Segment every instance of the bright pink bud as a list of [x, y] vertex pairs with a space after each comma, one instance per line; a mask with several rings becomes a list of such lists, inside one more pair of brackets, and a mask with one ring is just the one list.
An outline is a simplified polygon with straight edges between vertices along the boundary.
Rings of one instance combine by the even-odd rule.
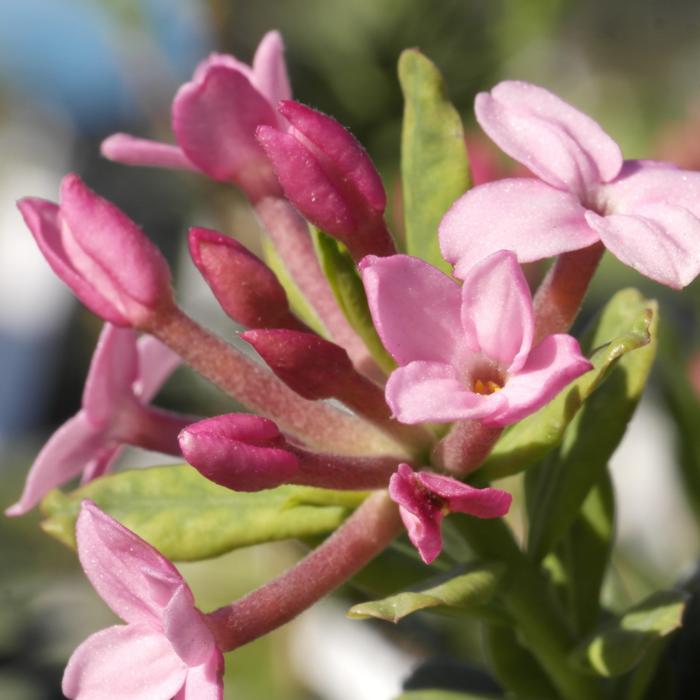
[[512, 499], [511, 495], [504, 491], [493, 488], [478, 489], [449, 477], [425, 471], [415, 472], [406, 464], [401, 464], [390, 480], [389, 493], [391, 497], [400, 507], [400, 514], [408, 533], [409, 538], [419, 552], [424, 562], [429, 565], [440, 553], [442, 546], [440, 527], [443, 517], [450, 512], [458, 512], [482, 518], [490, 518], [501, 517], [508, 512]]
[[256, 256], [234, 239], [209, 229], [192, 227], [189, 232], [189, 247], [192, 258], [226, 314], [241, 325], [253, 328], [304, 328], [303, 324], [291, 313], [285, 291], [273, 272]]
[[368, 489], [385, 488], [400, 459], [393, 456], [362, 456], [315, 453], [287, 441], [272, 421], [249, 414], [227, 414], [198, 422], [187, 427], [180, 434], [180, 446], [183, 454], [190, 464], [211, 481], [236, 491], [256, 491], [289, 483], [337, 489]]
[[287, 196], [305, 217], [325, 232], [338, 238], [347, 246], [352, 256], [359, 261], [365, 254], [390, 255], [396, 251], [383, 219], [386, 197], [380, 177], [366, 152], [357, 140], [334, 119], [294, 101], [282, 101], [278, 110], [293, 127], [286, 133], [269, 126], [259, 126], [256, 137], [264, 149]]
[[230, 489], [241, 491], [256, 491], [274, 487], [289, 480], [298, 470], [298, 460], [296, 456], [284, 448], [286, 442], [273, 421], [250, 414], [227, 414], [200, 421], [185, 428], [179, 435], [180, 447], [185, 458], [207, 478]]
[[115, 206], [93, 192], [75, 174], [69, 174], [62, 180], [60, 205], [36, 198], [26, 198], [20, 201], [18, 206], [41, 251], [54, 271], [90, 310], [107, 321], [119, 326], [146, 327], [151, 316], [161, 308], [172, 303], [169, 267], [160, 252], [135, 223]]

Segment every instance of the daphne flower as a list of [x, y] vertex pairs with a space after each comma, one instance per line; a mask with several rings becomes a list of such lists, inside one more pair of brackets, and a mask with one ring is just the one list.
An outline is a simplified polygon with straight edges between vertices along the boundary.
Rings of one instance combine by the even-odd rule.
[[102, 153], [109, 159], [132, 165], [143, 165], [199, 170], [215, 180], [234, 182], [243, 188], [254, 201], [266, 194], [277, 194], [279, 189], [269, 164], [255, 137], [255, 129], [261, 125], [276, 126], [280, 124], [275, 109], [277, 102], [292, 97], [284, 61], [284, 46], [279, 32], [266, 33], [259, 45], [251, 67], [229, 55], [214, 54], [197, 66], [192, 80], [179, 89], [172, 106], [172, 125], [178, 145], [165, 144], [124, 134], [115, 134], [102, 143]]
[[530, 292], [514, 253], [500, 250], [476, 264], [466, 276], [462, 287], [441, 272], [419, 259], [403, 255], [380, 258], [368, 256], [360, 265], [372, 317], [383, 344], [401, 366], [392, 373], [386, 386], [386, 398], [397, 419], [407, 423], [476, 419], [489, 426], [503, 426], [517, 421], [543, 406], [573, 379], [592, 367], [581, 354], [578, 342], [570, 335], [550, 335], [533, 349], [534, 322]]
[[455, 274], [462, 278], [474, 262], [499, 249], [512, 249], [523, 263], [583, 248], [601, 241], [618, 259], [652, 279], [678, 289], [690, 283], [700, 271], [700, 173], [679, 170], [670, 164], [650, 161], [624, 161], [618, 145], [593, 120], [543, 88], [523, 82], [504, 81], [490, 92], [477, 95], [474, 111], [483, 129], [506, 153], [530, 169], [538, 178], [511, 178], [478, 186], [458, 199], [440, 224], [440, 242], [443, 256], [455, 266]]
[[113, 626], [93, 634], [74, 651], [65, 670], [62, 689], [70, 700], [110, 700], [117, 698], [133, 700], [220, 700], [223, 696], [222, 682], [223, 658], [202, 615], [195, 607], [191, 591], [175, 567], [150, 545], [103, 512], [91, 501], [83, 501], [76, 527], [77, 550], [83, 570], [97, 592], [115, 613], [128, 624]]
[[493, 488], [478, 489], [446, 476], [436, 474], [426, 471], [414, 472], [408, 464], [401, 464], [390, 480], [389, 493], [391, 497], [400, 507], [400, 515], [406, 528], [410, 540], [418, 550], [424, 562], [429, 565], [440, 553], [442, 546], [440, 527], [443, 517], [450, 512], [458, 512], [482, 518], [490, 518], [501, 517], [508, 512], [512, 498], [507, 492]]
[[38, 455], [30, 470], [20, 500], [5, 512], [10, 516], [22, 515], [30, 510], [51, 490], [81, 474], [85, 483], [107, 471], [117, 458], [124, 443], [139, 444], [155, 443], [164, 450], [171, 444], [171, 452], [179, 453], [176, 439], [178, 430], [184, 427], [168, 415], [146, 406], [180, 361], [177, 355], [153, 337], [145, 336], [137, 340], [136, 332], [105, 324], [92, 359], [83, 394], [81, 410], [56, 431]]

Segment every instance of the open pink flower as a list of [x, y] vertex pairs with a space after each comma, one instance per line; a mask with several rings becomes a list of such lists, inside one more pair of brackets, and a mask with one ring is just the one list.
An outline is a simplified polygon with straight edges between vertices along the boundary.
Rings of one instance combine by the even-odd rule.
[[400, 507], [400, 514], [408, 533], [409, 538], [419, 552], [424, 562], [429, 565], [440, 553], [442, 545], [440, 526], [444, 516], [452, 511], [483, 518], [501, 517], [508, 512], [512, 499], [510, 493], [494, 488], [475, 488], [449, 477], [425, 471], [414, 472], [408, 464], [401, 464], [390, 480], [389, 493], [391, 497]]
[[86, 380], [81, 410], [55, 432], [38, 455], [29, 472], [22, 495], [17, 503], [6, 510], [7, 516], [19, 516], [31, 510], [45, 494], [82, 473], [84, 483], [106, 472], [115, 461], [125, 443], [157, 446], [178, 455], [177, 433], [183, 425], [147, 405], [180, 361], [177, 355], [153, 337], [144, 336], [139, 339], [134, 331], [106, 324], [99, 339]]
[[277, 126], [279, 122], [275, 110], [278, 101], [291, 98], [291, 93], [284, 60], [284, 46], [279, 32], [266, 33], [257, 50], [251, 67], [229, 55], [213, 54], [196, 68], [192, 81], [185, 84], [179, 89], [172, 106], [172, 125], [178, 145], [165, 144], [124, 134], [114, 134], [102, 144], [102, 154], [110, 159], [132, 165], [146, 165], [202, 171], [212, 179], [236, 182], [255, 200], [266, 194], [279, 194], [279, 188], [266, 157], [255, 138], [255, 130], [260, 125]]
[[591, 368], [573, 337], [563, 334], [549, 336], [533, 349], [534, 322], [530, 292], [514, 253], [500, 250], [474, 265], [466, 276], [462, 287], [447, 276], [420, 259], [402, 255], [379, 258], [370, 256], [362, 261], [360, 267], [374, 324], [385, 346], [401, 366], [391, 374], [386, 387], [386, 398], [397, 419], [406, 423], [476, 419], [489, 426], [503, 426], [517, 421], [543, 406], [573, 379]]
[[523, 82], [504, 81], [490, 92], [477, 95], [474, 109], [481, 127], [506, 153], [524, 165], [539, 178], [510, 178], [475, 187], [455, 202], [440, 224], [440, 243], [443, 256], [455, 266], [455, 274], [462, 278], [475, 262], [499, 249], [512, 249], [523, 263], [590, 246], [599, 240], [624, 263], [655, 280], [677, 289], [690, 283], [700, 271], [700, 173], [684, 171], [666, 163], [647, 161], [624, 161], [620, 149], [596, 122], [543, 88]]
[[92, 501], [83, 501], [76, 528], [78, 554], [85, 573], [95, 589], [114, 612], [128, 624], [113, 626], [93, 634], [74, 651], [65, 670], [62, 688], [65, 695], [72, 700], [220, 700], [223, 696], [222, 676], [224, 660], [202, 615], [195, 607], [191, 591], [175, 567], [149, 544], [104, 513]]

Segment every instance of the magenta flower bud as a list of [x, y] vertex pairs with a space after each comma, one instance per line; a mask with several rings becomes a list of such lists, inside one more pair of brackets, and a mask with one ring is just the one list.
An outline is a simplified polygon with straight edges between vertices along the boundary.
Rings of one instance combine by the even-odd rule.
[[419, 552], [424, 562], [429, 565], [440, 553], [442, 546], [440, 527], [443, 517], [450, 512], [458, 512], [481, 518], [492, 518], [504, 516], [509, 510], [512, 498], [508, 492], [493, 488], [475, 488], [449, 477], [425, 471], [414, 472], [408, 464], [401, 464], [390, 480], [389, 493], [391, 497], [400, 507], [400, 514], [408, 533], [409, 538]]
[[192, 259], [209, 285], [222, 308], [230, 318], [242, 325], [253, 328], [281, 328], [304, 329], [304, 325], [291, 312], [285, 291], [275, 275], [265, 263], [234, 239], [210, 229], [196, 227], [189, 230], [189, 247]]
[[274, 487], [286, 482], [297, 473], [299, 459], [285, 448], [286, 441], [273, 421], [250, 414], [226, 414], [197, 422], [182, 430], [179, 437], [180, 447], [185, 459], [208, 479], [228, 488], [239, 491], [256, 491]]
[[346, 245], [354, 259], [359, 260], [367, 254], [390, 255], [396, 251], [383, 219], [386, 197], [380, 177], [366, 152], [357, 140], [334, 119], [294, 101], [281, 101], [278, 110], [292, 126], [286, 133], [270, 126], [258, 126], [257, 137], [271, 162], [278, 179], [288, 198], [306, 218], [325, 232], [336, 237]]
[[153, 314], [172, 303], [169, 266], [159, 251], [138, 226], [114, 205], [94, 193], [75, 174], [69, 174], [62, 180], [59, 205], [37, 198], [21, 199], [18, 206], [41, 251], [54, 271], [92, 312], [114, 325], [145, 328]]

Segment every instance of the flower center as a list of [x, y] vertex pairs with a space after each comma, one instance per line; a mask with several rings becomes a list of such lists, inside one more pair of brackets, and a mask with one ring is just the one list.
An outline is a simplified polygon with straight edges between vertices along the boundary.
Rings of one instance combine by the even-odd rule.
[[483, 395], [490, 395], [502, 389], [502, 385], [497, 382], [490, 379], [483, 379], [478, 378], [473, 381], [472, 391], [475, 393]]

